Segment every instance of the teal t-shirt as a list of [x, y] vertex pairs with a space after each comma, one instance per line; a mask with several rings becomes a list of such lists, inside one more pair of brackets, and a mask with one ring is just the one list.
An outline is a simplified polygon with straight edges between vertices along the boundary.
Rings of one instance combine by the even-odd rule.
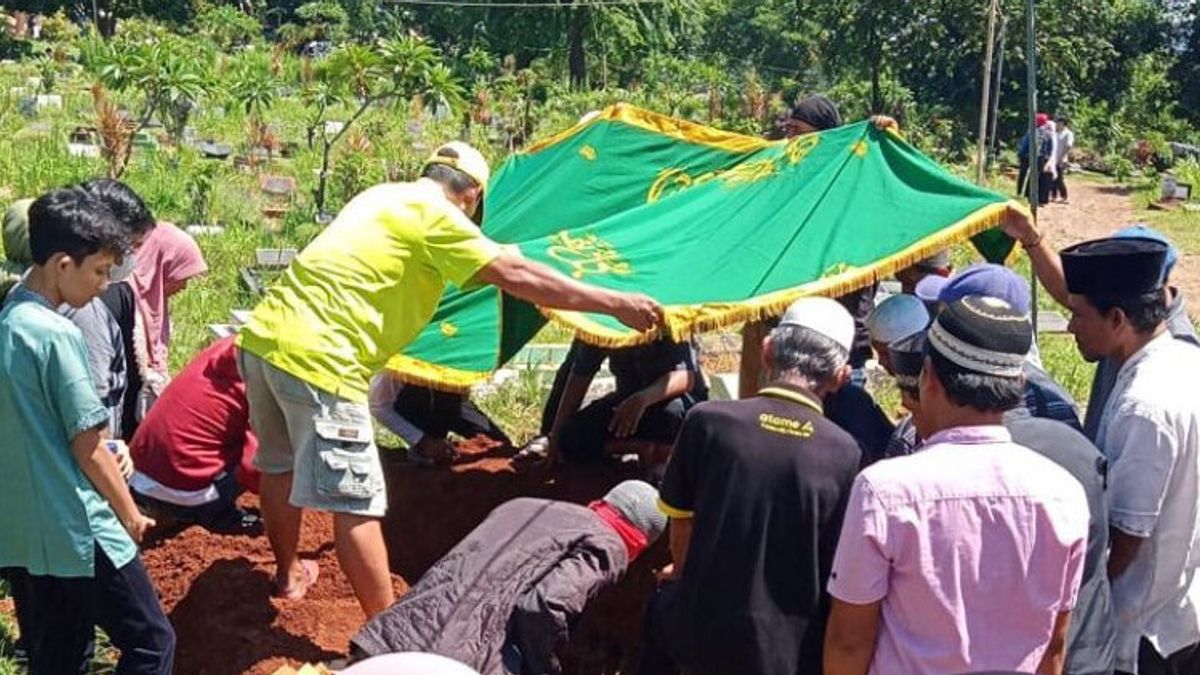
[[104, 498], [96, 490], [75, 461], [70, 445], [77, 433], [107, 424], [108, 414], [96, 392], [91, 376], [82, 336], [70, 320], [58, 314], [43, 298], [18, 284], [0, 312], [0, 420], [0, 534], [0, 567], [22, 567], [31, 574], [64, 577], [89, 577], [94, 575], [94, 550], [97, 543], [118, 569], [137, 555], [137, 548]]

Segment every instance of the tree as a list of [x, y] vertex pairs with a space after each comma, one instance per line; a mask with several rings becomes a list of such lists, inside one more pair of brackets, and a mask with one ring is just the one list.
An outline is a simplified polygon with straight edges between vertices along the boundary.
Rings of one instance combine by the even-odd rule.
[[200, 33], [207, 37], [223, 50], [227, 50], [249, 44], [258, 39], [262, 34], [262, 25], [257, 19], [233, 7], [223, 5], [207, 9], [197, 16], [195, 24]]
[[[419, 97], [427, 106], [442, 103], [454, 107], [461, 104], [463, 95], [462, 89], [448, 67], [440, 62], [439, 54], [424, 38], [408, 36], [374, 42], [371, 46], [354, 43], [343, 44], [320, 65], [318, 80], [309, 90], [305, 98], [319, 107], [319, 114], [311, 119], [311, 128], [319, 132], [322, 149], [322, 162], [315, 198], [317, 210], [322, 212], [325, 206], [332, 151], [369, 109], [382, 103]], [[332, 134], [320, 133], [333, 104], [339, 101], [354, 101], [357, 106], [338, 132]]]
[[119, 91], [141, 94], [140, 108], [134, 119], [134, 132], [144, 129], [156, 114], [161, 120], [175, 146], [182, 142], [184, 130], [197, 103], [213, 89], [212, 67], [214, 58], [212, 51], [180, 37], [171, 36], [157, 41], [135, 42], [124, 40], [103, 41], [93, 38], [86, 43], [82, 51], [84, 66], [106, 87]]
[[263, 148], [267, 150], [269, 163], [279, 142], [270, 131], [270, 126], [266, 117], [267, 113], [274, 104], [279, 95], [279, 82], [272, 71], [272, 65], [268, 55], [260, 53], [251, 53], [244, 56], [234, 67], [229, 90], [230, 97], [246, 114], [246, 128], [251, 157], [255, 148]]

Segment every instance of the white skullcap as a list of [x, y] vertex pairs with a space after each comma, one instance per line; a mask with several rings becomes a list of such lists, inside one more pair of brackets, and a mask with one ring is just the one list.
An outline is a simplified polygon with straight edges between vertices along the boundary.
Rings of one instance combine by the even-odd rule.
[[455, 660], [435, 654], [415, 652], [401, 652], [376, 656], [357, 663], [341, 671], [342, 675], [480, 675], [477, 671]]
[[806, 297], [798, 300], [788, 307], [780, 321], [780, 326], [796, 326], [805, 327], [827, 337], [850, 352], [855, 330], [853, 318], [841, 304], [834, 300], [822, 297]]
[[887, 344], [921, 331], [927, 328], [930, 320], [929, 313], [924, 303], [916, 296], [905, 294], [897, 294], [886, 299], [873, 310], [866, 320], [866, 326], [872, 341]]

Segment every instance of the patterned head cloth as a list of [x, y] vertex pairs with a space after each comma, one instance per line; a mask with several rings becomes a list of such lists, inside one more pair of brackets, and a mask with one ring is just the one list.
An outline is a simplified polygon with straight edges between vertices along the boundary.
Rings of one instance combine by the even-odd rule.
[[661, 512], [657, 504], [659, 495], [657, 490], [648, 483], [638, 480], [627, 480], [613, 487], [602, 500], [619, 512], [632, 524], [646, 536], [648, 546], [654, 543], [666, 528], [668, 521], [666, 515]]
[[1022, 376], [1025, 357], [1029, 351], [1033, 337], [1029, 314], [1017, 310], [1002, 299], [983, 296], [967, 296], [949, 304], [936, 318], [927, 335], [928, 348], [966, 371], [997, 377], [1016, 378]]
[[925, 357], [926, 341], [925, 331], [918, 332], [899, 339], [887, 345], [897, 387], [914, 394], [919, 390], [919, 377], [923, 367]]

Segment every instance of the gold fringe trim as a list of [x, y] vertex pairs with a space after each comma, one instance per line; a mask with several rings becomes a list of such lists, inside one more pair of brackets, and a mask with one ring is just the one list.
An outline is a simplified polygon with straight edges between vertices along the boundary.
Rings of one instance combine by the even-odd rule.
[[618, 103], [604, 109], [594, 117], [547, 138], [534, 143], [516, 154], [533, 155], [576, 135], [599, 121], [617, 121], [652, 132], [687, 142], [716, 148], [733, 153], [748, 153], [757, 151], [784, 141], [772, 141], [727, 131], [679, 119], [623, 103]]
[[393, 357], [386, 363], [385, 370], [395, 374], [405, 383], [426, 387], [439, 391], [458, 394], [468, 393], [473, 386], [486, 382], [492, 377], [493, 371], [479, 372], [467, 371], [431, 363], [402, 354]]
[[590, 344], [605, 348], [621, 348], [649, 343], [664, 335], [679, 341], [689, 339], [692, 335], [728, 327], [742, 323], [759, 321], [782, 314], [794, 300], [807, 296], [838, 297], [872, 284], [933, 255], [937, 252], [966, 240], [978, 233], [998, 225], [1011, 204], [1023, 209], [1019, 203], [1010, 201], [983, 207], [954, 224], [898, 252], [869, 265], [796, 287], [766, 294], [737, 303], [712, 303], [666, 306], [665, 326], [643, 333], [611, 328], [582, 313], [539, 308], [547, 318], [576, 332], [577, 337]]

